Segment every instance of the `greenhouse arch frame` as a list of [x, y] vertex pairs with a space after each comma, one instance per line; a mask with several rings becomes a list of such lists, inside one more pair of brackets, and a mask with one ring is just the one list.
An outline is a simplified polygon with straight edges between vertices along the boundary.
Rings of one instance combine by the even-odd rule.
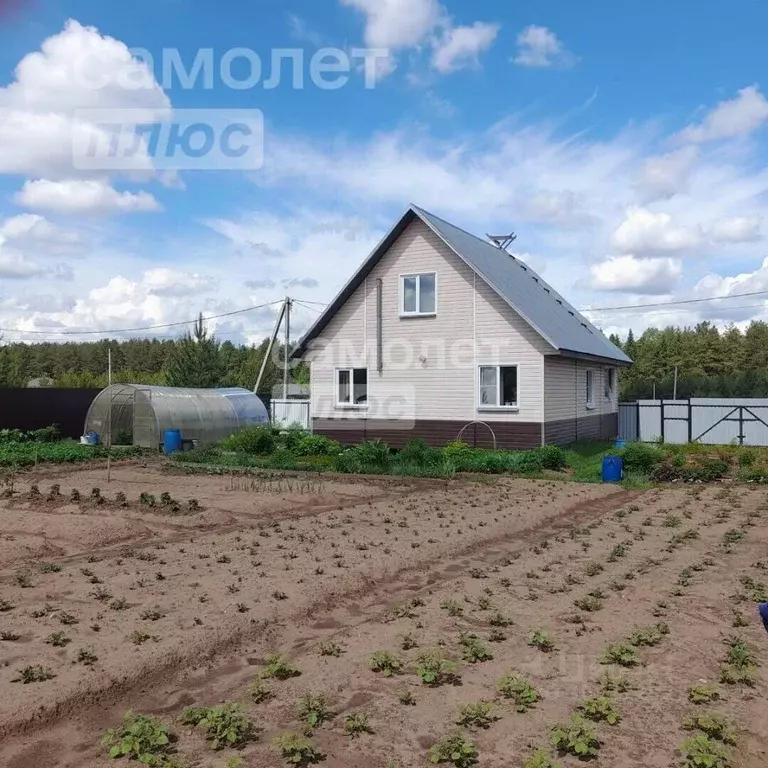
[[202, 446], [213, 444], [245, 427], [269, 424], [269, 413], [261, 399], [251, 391], [239, 388], [196, 389], [126, 384], [115, 384], [101, 391], [93, 401], [86, 416], [84, 434], [96, 433], [101, 443], [110, 444], [120, 443], [156, 449], [162, 444], [165, 430], [180, 430], [183, 440]]

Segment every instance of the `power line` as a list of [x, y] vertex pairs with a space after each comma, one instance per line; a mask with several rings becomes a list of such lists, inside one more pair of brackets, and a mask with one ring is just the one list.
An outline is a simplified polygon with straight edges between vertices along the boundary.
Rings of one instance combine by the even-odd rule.
[[322, 310], [308, 305], [307, 303], [300, 300], [294, 299], [293, 302], [311, 311], [319, 313], [323, 311]]
[[[40, 331], [4, 328], [0, 328], [1, 332], [8, 332], [50, 336], [69, 336], [92, 335], [114, 334], [127, 333], [183, 326], [197, 322], [197, 318], [190, 320], [132, 328], [74, 331]], [[202, 318], [204, 321], [208, 321], [232, 316], [265, 308], [282, 302], [282, 299], [265, 304], [245, 308]]]
[[626, 310], [659, 307], [676, 306], [725, 300], [728, 299], [762, 295], [768, 294], [767, 290], [720, 296], [665, 302], [661, 302], [608, 307], [587, 308], [578, 311], [585, 312], [600, 312]]

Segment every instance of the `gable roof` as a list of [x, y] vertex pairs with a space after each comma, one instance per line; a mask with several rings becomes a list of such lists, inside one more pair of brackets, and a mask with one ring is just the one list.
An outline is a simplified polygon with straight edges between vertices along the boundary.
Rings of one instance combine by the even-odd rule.
[[293, 354], [298, 357], [305, 351], [309, 342], [318, 336], [339, 309], [359, 286], [409, 224], [418, 219], [425, 224], [543, 338], [563, 356], [609, 361], [619, 365], [632, 364], [631, 359], [625, 354], [523, 262], [492, 244], [412, 204], [398, 222], [382, 240], [353, 276], [305, 334]]

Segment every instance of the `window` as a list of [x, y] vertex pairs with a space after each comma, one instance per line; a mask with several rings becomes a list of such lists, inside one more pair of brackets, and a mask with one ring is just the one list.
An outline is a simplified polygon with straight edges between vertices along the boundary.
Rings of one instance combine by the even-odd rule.
[[518, 407], [518, 371], [517, 366], [479, 366], [479, 408], [495, 408], [499, 407], [514, 408]]
[[610, 368], [606, 370], [605, 385], [605, 400], [611, 400], [612, 398], [615, 386], [615, 379], [616, 373], [615, 369]]
[[356, 368], [352, 369], [337, 369], [337, 404], [344, 406], [353, 406], [362, 407], [367, 406], [368, 399], [367, 394], [367, 368]]
[[401, 315], [407, 316], [432, 315], [436, 314], [436, 273], [425, 273], [427, 274], [407, 275], [401, 277]]
[[586, 370], [586, 404], [587, 408], [594, 408], [594, 371], [590, 370]]

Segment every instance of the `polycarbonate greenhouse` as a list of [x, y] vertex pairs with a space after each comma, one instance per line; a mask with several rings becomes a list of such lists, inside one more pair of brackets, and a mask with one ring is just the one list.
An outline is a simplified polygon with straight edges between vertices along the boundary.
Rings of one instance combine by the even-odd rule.
[[107, 444], [131, 444], [146, 448], [158, 448], [162, 443], [165, 430], [180, 430], [184, 441], [193, 441], [202, 446], [220, 441], [241, 428], [269, 423], [268, 411], [260, 398], [248, 390], [239, 388], [211, 389], [193, 389], [124, 384], [116, 384], [101, 391], [91, 404], [86, 419], [84, 435], [93, 432], [99, 435], [100, 442]]

